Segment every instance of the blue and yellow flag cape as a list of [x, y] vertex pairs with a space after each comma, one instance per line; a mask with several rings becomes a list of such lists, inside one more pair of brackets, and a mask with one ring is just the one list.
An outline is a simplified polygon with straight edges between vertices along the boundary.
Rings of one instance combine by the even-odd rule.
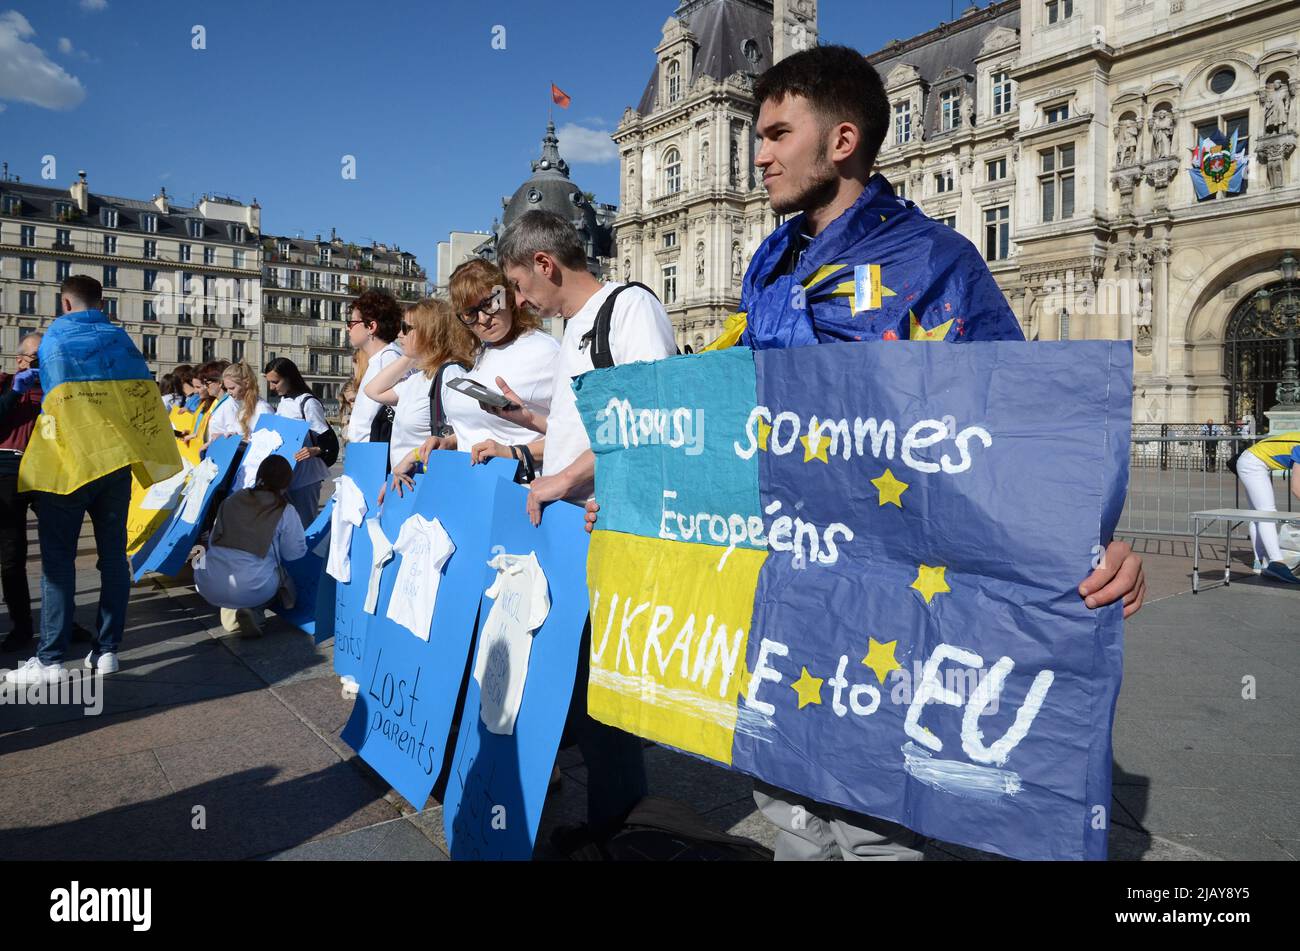
[[[746, 325], [738, 341], [756, 350], [842, 341], [897, 340], [957, 341], [1024, 340], [1020, 326], [977, 249], [958, 232], [924, 215], [914, 203], [897, 197], [886, 178], [876, 173], [855, 203], [801, 250], [805, 216], [798, 215], [778, 227], [757, 249], [743, 280], [740, 310]], [[732, 315], [725, 338], [734, 339], [740, 315]]]
[[19, 491], [42, 491], [65, 495], [96, 479], [129, 465], [140, 485], [148, 486], [180, 472], [181, 462], [166, 412], [144, 359], [127, 334], [111, 323], [100, 310], [64, 314], [46, 331], [38, 352], [43, 396], [42, 412], [20, 466]]

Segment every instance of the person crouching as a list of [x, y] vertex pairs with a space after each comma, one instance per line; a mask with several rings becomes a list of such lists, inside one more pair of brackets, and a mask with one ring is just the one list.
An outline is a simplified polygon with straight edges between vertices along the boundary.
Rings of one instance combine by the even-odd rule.
[[220, 504], [206, 550], [195, 557], [194, 579], [199, 595], [221, 610], [222, 628], [242, 636], [260, 636], [261, 609], [281, 593], [287, 607], [292, 607], [293, 589], [282, 564], [304, 557], [307, 549], [302, 522], [287, 493], [293, 476], [291, 465], [282, 456], [270, 455], [259, 466], [254, 487], [235, 492]]

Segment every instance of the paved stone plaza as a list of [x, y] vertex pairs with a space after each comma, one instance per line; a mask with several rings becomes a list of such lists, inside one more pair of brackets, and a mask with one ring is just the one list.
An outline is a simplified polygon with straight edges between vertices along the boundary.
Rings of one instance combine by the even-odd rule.
[[[0, 706], [0, 853], [9, 858], [68, 859], [447, 859], [440, 806], [414, 811], [339, 739], [350, 710], [332, 670], [330, 649], [272, 619], [262, 640], [240, 640], [222, 632], [215, 611], [184, 585], [153, 578], [135, 586], [120, 672], [105, 679], [102, 714], [87, 717], [80, 706]], [[1126, 630], [1125, 676], [1114, 732], [1115, 771], [1111, 854], [1114, 859], [1294, 859], [1300, 856], [1300, 762], [1293, 734], [1300, 701], [1300, 593], [1262, 584], [1243, 568], [1232, 585], [1190, 594], [1190, 546], [1182, 540], [1138, 541], [1145, 553], [1152, 600]], [[754, 811], [748, 778], [651, 745], [646, 752], [652, 793], [687, 801], [716, 826], [772, 845], [773, 829]], [[553, 857], [546, 844], [551, 826], [583, 818], [585, 769], [575, 750], [561, 752], [562, 785], [547, 803], [536, 857]], [[86, 533], [78, 561], [78, 619], [91, 625], [98, 592], [92, 541]], [[933, 842], [927, 856], [939, 860], [990, 858], [957, 846]], [[1222, 565], [1222, 550], [1204, 546], [1202, 560]], [[1254, 677], [1256, 699], [1243, 699], [1243, 677]], [[195, 830], [195, 807], [202, 805], [206, 828]], [[32, 559], [33, 596], [40, 594], [36, 558]], [[2, 656], [0, 666], [13, 667], [22, 657]], [[87, 648], [74, 644], [77, 668]]]

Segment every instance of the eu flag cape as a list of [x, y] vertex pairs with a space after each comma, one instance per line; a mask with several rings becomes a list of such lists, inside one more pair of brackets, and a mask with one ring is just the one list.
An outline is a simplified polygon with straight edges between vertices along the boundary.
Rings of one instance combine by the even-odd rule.
[[843, 341], [894, 340], [963, 341], [1024, 339], [1018, 323], [977, 249], [958, 232], [926, 216], [914, 203], [897, 197], [886, 178], [874, 174], [857, 201], [803, 248], [807, 216], [800, 214], [777, 228], [757, 249], [744, 278], [740, 308], [748, 324], [739, 342], [756, 350]]
[[42, 491], [65, 495], [96, 479], [129, 465], [140, 484], [146, 487], [180, 472], [181, 462], [166, 412], [145, 360], [124, 331], [111, 324], [103, 312], [92, 310], [63, 315], [46, 331], [38, 352], [43, 396], [42, 412], [21, 464], [19, 479], [20, 491]]

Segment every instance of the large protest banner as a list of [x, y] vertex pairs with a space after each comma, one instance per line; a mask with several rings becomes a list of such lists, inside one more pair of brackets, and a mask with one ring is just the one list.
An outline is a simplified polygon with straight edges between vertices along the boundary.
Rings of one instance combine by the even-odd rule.
[[1024, 859], [1104, 859], [1110, 806], [1111, 726], [1122, 670], [1122, 607], [1088, 610], [1076, 592], [1113, 532], [1125, 492], [1131, 404], [1131, 349], [1123, 342], [925, 344], [849, 344], [766, 351], [731, 350], [589, 373], [574, 383], [597, 460], [600, 521], [588, 558], [593, 638], [588, 710], [604, 722], [720, 762], [798, 794], [898, 822], [930, 836]]
[[488, 539], [493, 555], [492, 586], [483, 594], [470, 677], [444, 801], [444, 827], [451, 857], [457, 860], [527, 860], [532, 858], [538, 826], [574, 688], [575, 673], [588, 607], [584, 581], [587, 542], [582, 509], [562, 501], [545, 507], [540, 527], [532, 526], [525, 512], [527, 489], [504, 479], [498, 482]]
[[[479, 601], [488, 576], [489, 532], [497, 483], [512, 476], [515, 465], [499, 458], [472, 468], [467, 452], [434, 451], [413, 492], [387, 492], [377, 527], [363, 528], [368, 552], [393, 545], [387, 561], [377, 565], [378, 585], [369, 612], [359, 605], [365, 626], [363, 659], [359, 667], [357, 700], [341, 736], [415, 808], [423, 808], [445, 759], [456, 705], [473, 636]], [[354, 562], [354, 583], [360, 571], [362, 592], [367, 590], [372, 567]], [[450, 551], [439, 543], [450, 540]]]
[[[368, 615], [362, 610], [366, 594], [372, 555], [371, 543], [362, 521], [355, 526], [342, 523], [340, 503], [337, 490], [331, 503], [330, 560], [347, 565], [345, 581], [337, 581], [333, 586], [335, 591], [333, 660], [335, 672], [342, 676], [359, 680], [364, 653]], [[388, 443], [355, 443], [348, 446], [344, 458], [343, 475], [337, 480], [341, 486], [346, 479], [361, 495], [361, 504], [350, 510], [362, 517], [376, 514], [379, 494], [384, 485], [387, 471]], [[316, 634], [318, 644], [323, 631], [318, 616]]]

